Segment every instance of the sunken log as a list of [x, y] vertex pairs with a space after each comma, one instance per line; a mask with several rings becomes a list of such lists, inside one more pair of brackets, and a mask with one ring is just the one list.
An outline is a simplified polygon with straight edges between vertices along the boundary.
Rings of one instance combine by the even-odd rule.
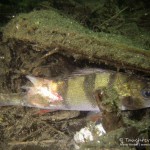
[[18, 41], [24, 44], [30, 44], [33, 50], [38, 51], [47, 51], [47, 55], [54, 53], [59, 53], [63, 54], [67, 56], [72, 56], [76, 59], [86, 59], [90, 62], [93, 62], [97, 64], [103, 63], [120, 68], [129, 69], [137, 71], [141, 71], [145, 73], [150, 73], [150, 51], [135, 47], [124, 42], [124, 43], [116, 40], [110, 39], [107, 35], [99, 36], [99, 33], [96, 33], [84, 27], [78, 23], [74, 20], [66, 17], [61, 13], [55, 10], [41, 10], [39, 11], [35, 11], [25, 14], [21, 14], [10, 21], [4, 30], [3, 35], [4, 41], [8, 42], [13, 41], [13, 42]]

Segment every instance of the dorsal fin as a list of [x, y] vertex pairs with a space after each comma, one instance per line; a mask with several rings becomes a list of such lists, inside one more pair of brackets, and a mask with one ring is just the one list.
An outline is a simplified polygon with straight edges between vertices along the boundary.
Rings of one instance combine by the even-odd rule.
[[64, 79], [73, 78], [78, 76], [82, 76], [89, 75], [95, 73], [101, 73], [105, 71], [106, 70], [104, 70], [97, 68], [86, 68], [84, 69], [77, 69], [71, 73], [65, 76]]

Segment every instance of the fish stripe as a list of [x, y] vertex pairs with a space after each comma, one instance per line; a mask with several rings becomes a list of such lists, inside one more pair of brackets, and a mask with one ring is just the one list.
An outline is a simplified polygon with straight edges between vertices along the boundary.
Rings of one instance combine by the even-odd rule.
[[85, 94], [87, 98], [88, 101], [89, 99], [89, 102], [93, 105], [91, 106], [96, 107], [97, 104], [95, 100], [94, 102], [94, 98], [93, 94], [95, 86], [95, 84], [96, 74], [94, 73], [92, 74], [90, 74], [86, 76], [85, 77], [83, 85], [84, 87], [83, 86]]
[[63, 101], [64, 99], [63, 104], [66, 106], [64, 107], [70, 108], [69, 102], [66, 100], [67, 98], [68, 84], [68, 80], [64, 80], [61, 84], [60, 82], [61, 86], [61, 90], [57, 90], [60, 91], [61, 91], [60, 94], [61, 95], [63, 96]]

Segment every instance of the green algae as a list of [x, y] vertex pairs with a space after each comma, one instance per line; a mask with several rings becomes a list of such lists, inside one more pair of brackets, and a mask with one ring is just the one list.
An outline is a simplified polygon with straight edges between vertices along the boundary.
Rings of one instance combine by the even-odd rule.
[[47, 50], [56, 49], [61, 53], [70, 56], [70, 55], [77, 59], [82, 59], [86, 58], [91, 62], [101, 63], [102, 62], [106, 63], [110, 65], [122, 68], [129, 68], [134, 70], [138, 70], [146, 72], [150, 72], [150, 52], [136, 47], [132, 45], [128, 45], [125, 41], [124, 43], [118, 40], [111, 40], [111, 38], [107, 39], [107, 35], [103, 36], [102, 34], [101, 36], [82, 26], [78, 23], [70, 18], [64, 17], [64, 15], [59, 13], [55, 10], [51, 9], [53, 10], [48, 10], [34, 11], [30, 13], [26, 14], [22, 14], [17, 17], [10, 22], [8, 24], [4, 30], [4, 39], [7, 41], [13, 40], [18, 41], [30, 42], [33, 49], [37, 51], [43, 51]]

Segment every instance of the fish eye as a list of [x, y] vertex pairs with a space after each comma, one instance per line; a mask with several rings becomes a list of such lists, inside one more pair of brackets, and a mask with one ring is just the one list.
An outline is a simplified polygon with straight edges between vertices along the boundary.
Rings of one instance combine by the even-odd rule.
[[150, 88], [144, 88], [142, 91], [142, 96], [145, 98], [150, 98]]

